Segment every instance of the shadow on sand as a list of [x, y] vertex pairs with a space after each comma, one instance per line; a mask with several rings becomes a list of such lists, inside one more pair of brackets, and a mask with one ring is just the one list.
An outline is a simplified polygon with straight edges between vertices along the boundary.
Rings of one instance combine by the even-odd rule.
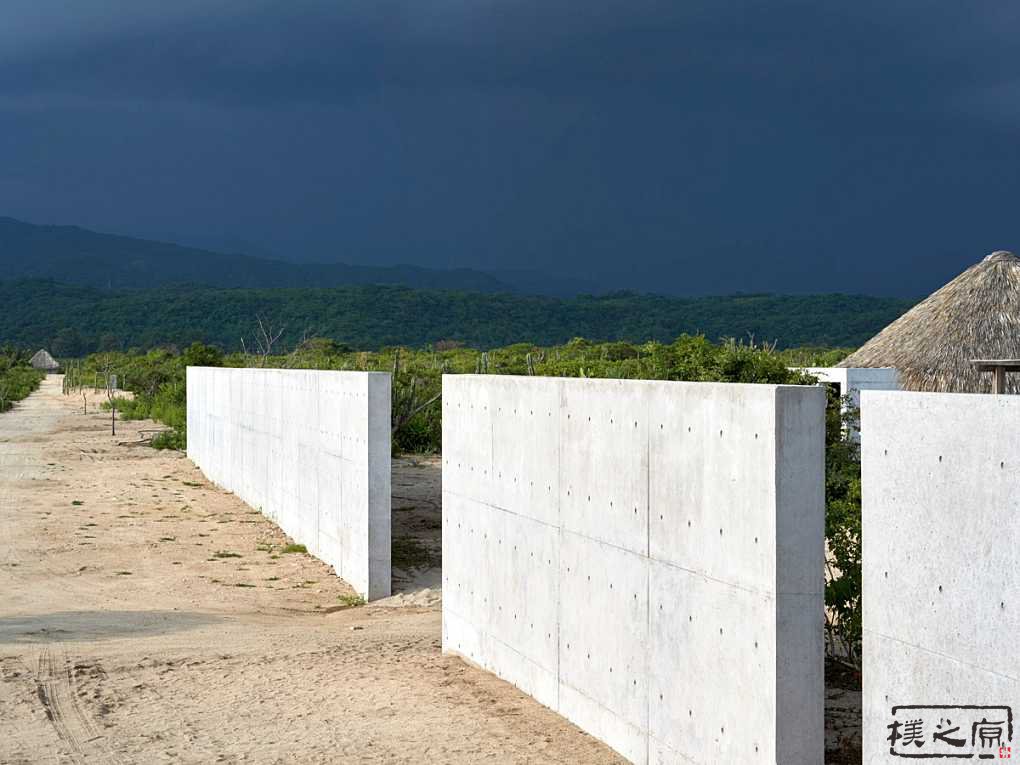
[[216, 616], [190, 612], [153, 610], [149, 611], [66, 611], [30, 616], [0, 617], [0, 643], [45, 643], [71, 641], [95, 641], [125, 637], [160, 635], [201, 627], [220, 621]]

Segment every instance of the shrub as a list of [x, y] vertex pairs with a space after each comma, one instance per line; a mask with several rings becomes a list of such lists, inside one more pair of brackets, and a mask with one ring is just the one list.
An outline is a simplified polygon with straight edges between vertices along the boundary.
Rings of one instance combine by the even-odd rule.
[[861, 658], [862, 605], [861, 556], [861, 475], [859, 443], [847, 435], [857, 431], [859, 424], [859, 412], [847, 399], [842, 402], [831, 388], [826, 423], [826, 535], [828, 551], [826, 590], [826, 626], [829, 652], [859, 667]]

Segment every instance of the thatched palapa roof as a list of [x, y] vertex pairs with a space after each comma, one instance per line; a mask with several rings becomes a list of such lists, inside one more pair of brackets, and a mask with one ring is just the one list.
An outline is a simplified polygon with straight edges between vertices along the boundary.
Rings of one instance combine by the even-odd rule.
[[40, 349], [33, 356], [30, 361], [31, 366], [37, 369], [45, 371], [53, 371], [60, 368], [59, 363], [50, 355], [48, 351], [44, 349]]
[[[1020, 258], [1009, 252], [998, 250], [971, 267], [903, 315], [838, 365], [842, 367], [895, 367], [899, 372], [900, 385], [907, 391], [988, 392], [991, 388], [991, 375], [977, 372], [971, 362], [975, 359], [1020, 359]], [[1007, 375], [1007, 392], [1020, 392], [1020, 375]]]

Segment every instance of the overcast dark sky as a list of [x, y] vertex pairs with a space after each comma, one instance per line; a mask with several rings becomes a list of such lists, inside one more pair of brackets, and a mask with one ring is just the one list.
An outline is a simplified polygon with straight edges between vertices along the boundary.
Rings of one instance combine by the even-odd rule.
[[850, 2], [655, 0], [218, 0], [5, 0], [0, 8], [0, 215], [197, 243], [293, 259], [542, 270], [598, 280], [601, 285], [680, 293], [845, 291], [911, 295], [925, 293], [995, 248], [1020, 248], [1020, 2], [861, 0]]

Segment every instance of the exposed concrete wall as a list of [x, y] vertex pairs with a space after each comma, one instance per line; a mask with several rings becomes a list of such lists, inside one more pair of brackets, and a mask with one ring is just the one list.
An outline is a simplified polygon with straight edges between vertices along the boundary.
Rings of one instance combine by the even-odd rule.
[[[904, 762], [889, 753], [893, 705], [1010, 705], [1015, 716], [1020, 709], [1020, 396], [967, 394], [866, 392], [862, 394], [863, 549], [864, 645], [863, 743], [865, 763]], [[909, 711], [911, 719], [925, 719], [925, 747], [910, 751], [921, 754], [934, 751], [932, 736], [943, 715], [962, 725], [969, 753], [972, 729], [964, 711]], [[983, 750], [998, 759], [998, 749]], [[1018, 754], [1014, 736], [1012, 757]]]
[[810, 387], [446, 375], [443, 384], [443, 647], [501, 676], [638, 763], [749, 762], [818, 765], [823, 757], [824, 390]]
[[390, 375], [382, 373], [188, 367], [187, 374], [188, 455], [209, 478], [273, 519], [283, 530], [326, 563], [368, 600], [390, 595]]

